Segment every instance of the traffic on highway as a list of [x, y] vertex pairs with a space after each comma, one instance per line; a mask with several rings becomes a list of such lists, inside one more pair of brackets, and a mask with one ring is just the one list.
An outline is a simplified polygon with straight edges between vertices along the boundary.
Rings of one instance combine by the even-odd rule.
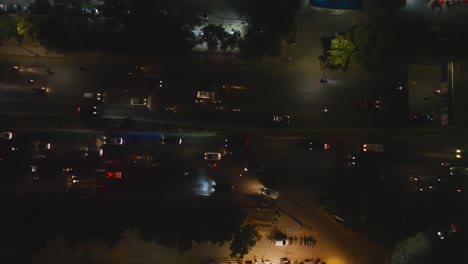
[[291, 264], [357, 264], [468, 263], [466, 230], [468, 221], [468, 146], [465, 96], [466, 55], [450, 43], [463, 43], [466, 29], [453, 22], [464, 12], [461, 6], [448, 1], [385, 3], [378, 7], [369, 3], [343, 6], [321, 1], [203, 1], [66, 1], [62, 2], [18, 0], [0, 4], [0, 195], [4, 205], [0, 219], [0, 257], [4, 263], [40, 264], [44, 263]]

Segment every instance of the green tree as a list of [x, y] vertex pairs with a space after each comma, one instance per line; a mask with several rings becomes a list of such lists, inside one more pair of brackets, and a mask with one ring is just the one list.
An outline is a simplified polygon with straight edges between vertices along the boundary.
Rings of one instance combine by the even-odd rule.
[[241, 259], [248, 254], [251, 248], [255, 246], [257, 242], [261, 239], [261, 235], [259, 233], [253, 225], [247, 225], [242, 227], [239, 231], [235, 233], [231, 242], [230, 247], [231, 252], [230, 256], [234, 258], [235, 257]]
[[13, 19], [10, 15], [6, 14], [0, 14], [0, 42], [9, 39], [15, 35], [15, 23]]
[[16, 26], [17, 34], [20, 40], [29, 42], [33, 42], [36, 41], [38, 33], [38, 26], [39, 20], [34, 17], [30, 15], [24, 15], [26, 16], [21, 16], [18, 21]]
[[362, 65], [367, 63], [367, 58], [370, 51], [374, 44], [374, 30], [370, 24], [364, 23], [353, 28], [351, 34], [353, 43], [355, 48], [352, 54], [351, 59], [351, 63], [360, 64]]
[[355, 51], [355, 46], [351, 38], [351, 32], [347, 32], [342, 35], [338, 35], [331, 40], [330, 47], [326, 52], [326, 61], [328, 66], [332, 68], [339, 68], [346, 69], [351, 61], [352, 56]]

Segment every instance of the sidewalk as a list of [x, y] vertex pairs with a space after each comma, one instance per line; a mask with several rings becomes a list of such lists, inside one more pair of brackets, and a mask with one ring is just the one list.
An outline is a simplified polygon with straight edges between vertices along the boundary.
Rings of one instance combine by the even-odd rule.
[[134, 60], [139, 59], [133, 56], [125, 55], [115, 55], [105, 54], [97, 52], [89, 52], [85, 54], [73, 53], [68, 54], [56, 52], [49, 51], [42, 46], [38, 44], [22, 45], [17, 44], [15, 41], [11, 40], [0, 45], [0, 56], [15, 56], [24, 57], [49, 58], [74, 59], [99, 60]]

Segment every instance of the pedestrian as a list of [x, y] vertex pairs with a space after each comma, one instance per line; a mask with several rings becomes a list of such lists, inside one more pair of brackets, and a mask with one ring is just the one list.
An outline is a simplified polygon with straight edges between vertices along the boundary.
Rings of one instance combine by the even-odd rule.
[[311, 246], [313, 241], [312, 236], [309, 236], [309, 244], [307, 245]]
[[297, 242], [297, 236], [295, 234], [294, 239], [294, 241]]
[[300, 237], [300, 246], [302, 246], [303, 241], [303, 237], [301, 235]]

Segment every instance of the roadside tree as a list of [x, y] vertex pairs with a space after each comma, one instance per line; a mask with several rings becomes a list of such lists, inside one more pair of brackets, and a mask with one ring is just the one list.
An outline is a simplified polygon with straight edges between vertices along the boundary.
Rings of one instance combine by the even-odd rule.
[[351, 37], [351, 32], [347, 32], [344, 34], [335, 36], [330, 42], [330, 46], [326, 53], [325, 57], [326, 63], [330, 68], [342, 69], [346, 69], [349, 65], [356, 49]]
[[36, 15], [46, 15], [50, 14], [52, 7], [52, 6], [49, 0], [35, 0], [30, 6], [31, 14]]
[[252, 247], [254, 247], [261, 238], [261, 236], [254, 226], [249, 224], [243, 227], [237, 232], [235, 233], [231, 242], [230, 247], [231, 252], [230, 256], [238, 259], [242, 259], [246, 255], [248, 254]]
[[222, 26], [213, 24], [209, 24], [201, 29], [202, 34], [200, 39], [201, 43], [206, 43], [209, 52], [215, 52], [219, 49], [221, 44], [225, 42], [228, 39], [229, 35], [226, 31]]
[[267, 56], [280, 56], [282, 53], [282, 43], [289, 37], [297, 35], [301, 27], [297, 20], [297, 12], [301, 5], [302, 1], [298, 0], [285, 1], [281, 0], [260, 0], [254, 1], [242, 0], [236, 2], [236, 8], [245, 16], [248, 23], [248, 28], [246, 33], [240, 44], [241, 54], [244, 58], [253, 59], [258, 59]]
[[0, 43], [9, 39], [15, 35], [15, 24], [14, 20], [10, 15], [6, 14], [0, 14]]
[[359, 64], [364, 66], [368, 65], [368, 55], [370, 51], [374, 46], [375, 38], [375, 31], [371, 24], [363, 23], [351, 29], [351, 36], [354, 46], [354, 51], [351, 57], [351, 63], [355, 64]]
[[38, 23], [39, 19], [37, 19], [32, 16], [28, 15], [23, 15], [25, 16], [20, 16], [16, 26], [18, 40], [21, 41], [32, 42], [36, 41], [36, 39], [38, 35]]
[[239, 44], [241, 37], [240, 31], [232, 29], [230, 33], [228, 33], [227, 37], [221, 42], [220, 49], [225, 52], [229, 49], [232, 50], [233, 50], [239, 46]]

